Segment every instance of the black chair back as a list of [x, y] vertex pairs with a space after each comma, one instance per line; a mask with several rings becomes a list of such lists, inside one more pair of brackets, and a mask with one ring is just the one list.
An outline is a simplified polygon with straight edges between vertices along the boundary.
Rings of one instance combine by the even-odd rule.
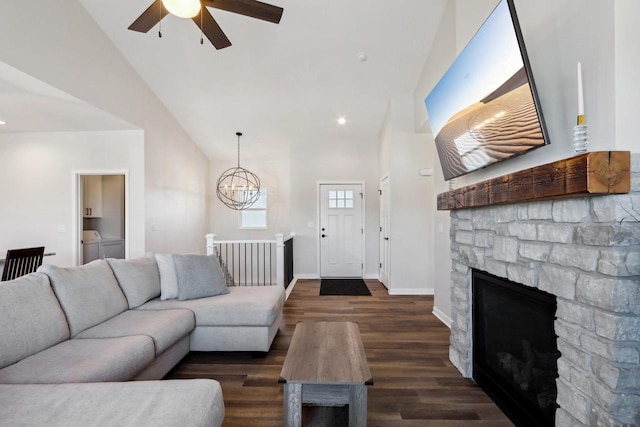
[[45, 247], [33, 247], [35, 248], [13, 249], [7, 251], [4, 267], [2, 275], [1, 281], [8, 281], [35, 271], [42, 264]]

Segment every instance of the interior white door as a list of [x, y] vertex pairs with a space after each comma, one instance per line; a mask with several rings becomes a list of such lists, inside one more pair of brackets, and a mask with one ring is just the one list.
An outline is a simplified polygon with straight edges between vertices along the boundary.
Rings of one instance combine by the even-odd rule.
[[362, 214], [363, 190], [361, 184], [320, 184], [320, 277], [363, 277], [363, 256], [362, 252], [364, 235]]
[[385, 287], [389, 288], [390, 247], [389, 237], [390, 235], [390, 225], [389, 182], [389, 177], [386, 177], [381, 180], [380, 187], [380, 252], [379, 275], [379, 280]]

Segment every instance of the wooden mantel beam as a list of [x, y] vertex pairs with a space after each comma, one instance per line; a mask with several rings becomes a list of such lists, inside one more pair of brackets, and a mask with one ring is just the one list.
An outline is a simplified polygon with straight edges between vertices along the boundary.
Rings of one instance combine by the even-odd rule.
[[535, 167], [439, 194], [437, 200], [437, 210], [451, 210], [560, 197], [602, 194], [622, 194], [630, 192], [630, 151], [600, 151], [586, 153], [551, 163]]

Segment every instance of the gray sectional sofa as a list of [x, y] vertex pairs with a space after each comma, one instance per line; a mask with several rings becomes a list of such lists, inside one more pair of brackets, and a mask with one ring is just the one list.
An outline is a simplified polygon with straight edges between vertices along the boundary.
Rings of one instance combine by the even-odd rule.
[[[98, 260], [80, 267], [64, 268], [44, 265], [39, 271], [9, 282], [0, 282], [0, 426], [63, 425], [119, 425], [144, 426], [149, 425], [220, 426], [224, 417], [224, 407], [220, 385], [213, 380], [158, 381], [190, 351], [268, 351], [277, 332], [286, 293], [281, 287], [227, 287], [218, 283], [212, 288], [208, 261], [215, 258], [194, 255], [182, 270], [176, 262], [177, 277], [166, 277], [166, 265], [160, 271], [155, 258], [131, 260]], [[163, 298], [163, 279], [177, 282], [181, 288], [178, 298]], [[191, 282], [200, 282], [190, 290]]]

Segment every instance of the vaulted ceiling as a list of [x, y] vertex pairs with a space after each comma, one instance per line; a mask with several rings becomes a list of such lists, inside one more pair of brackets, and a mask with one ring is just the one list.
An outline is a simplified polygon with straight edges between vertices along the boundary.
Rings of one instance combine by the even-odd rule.
[[[162, 38], [158, 37], [158, 25], [145, 34], [126, 29], [153, 1], [149, 0], [76, 0], [81, 3], [156, 95], [205, 153], [214, 156], [234, 142], [237, 129], [243, 131], [246, 138], [294, 143], [312, 138], [370, 139], [375, 144], [389, 99], [410, 100], [443, 12], [446, 0], [268, 0], [272, 4], [285, 8], [279, 25], [215, 9], [209, 9], [233, 45], [218, 51], [206, 40], [200, 45], [200, 31], [192, 21], [169, 15], [162, 20]], [[346, 116], [347, 124], [340, 127], [336, 122], [338, 116]], [[366, 61], [360, 61], [359, 53], [366, 53]]]

